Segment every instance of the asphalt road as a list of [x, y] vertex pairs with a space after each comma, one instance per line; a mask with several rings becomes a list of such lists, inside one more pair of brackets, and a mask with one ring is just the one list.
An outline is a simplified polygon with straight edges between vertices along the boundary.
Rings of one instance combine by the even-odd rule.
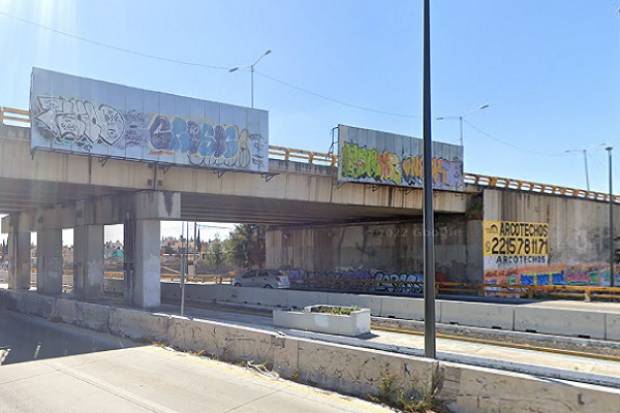
[[116, 413], [131, 412], [268, 412], [272, 413], [339, 412], [388, 412], [392, 410], [357, 399], [279, 379], [268, 374], [155, 346], [146, 346], [111, 336], [6, 311], [0, 311], [0, 360], [4, 358], [0, 371], [0, 413], [27, 412], [112, 412]]

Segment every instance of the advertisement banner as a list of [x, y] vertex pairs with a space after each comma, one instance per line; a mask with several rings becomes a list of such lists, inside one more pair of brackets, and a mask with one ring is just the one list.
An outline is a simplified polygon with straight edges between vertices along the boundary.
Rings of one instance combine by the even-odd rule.
[[78, 77], [33, 67], [31, 83], [30, 107], [32, 124], [31, 131], [31, 149], [43, 150], [190, 166], [253, 172], [268, 172], [268, 115], [266, 111], [133, 88], [121, 85]]
[[[339, 145], [338, 181], [379, 184], [421, 188], [423, 184], [423, 140], [415, 138], [384, 132], [353, 127], [342, 125], [338, 125]], [[463, 147], [439, 142], [433, 142], [433, 158], [432, 162], [433, 182], [433, 188], [458, 191], [463, 189], [464, 184], [463, 161]]]

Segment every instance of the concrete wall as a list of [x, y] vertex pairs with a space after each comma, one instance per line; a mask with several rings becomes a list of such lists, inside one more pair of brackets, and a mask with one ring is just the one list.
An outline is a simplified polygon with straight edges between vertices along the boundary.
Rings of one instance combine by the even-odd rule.
[[[423, 268], [423, 229], [421, 220], [416, 222], [409, 221], [392, 223], [372, 223], [345, 225], [285, 226], [269, 227], [266, 233], [266, 266], [272, 268], [299, 268], [311, 272], [334, 272], [352, 270], [379, 270], [387, 274], [399, 274], [421, 275]], [[463, 215], [437, 215], [436, 220], [435, 242], [436, 268], [439, 280], [469, 281], [478, 276], [479, 268], [474, 265], [468, 265], [469, 245], [476, 251], [482, 248], [477, 237], [470, 243], [469, 237], [472, 231]], [[473, 232], [475, 237], [480, 235]]]
[[[567, 284], [609, 285], [609, 205], [604, 202], [519, 191], [485, 189], [481, 196], [471, 196], [465, 214], [436, 215], [436, 267], [438, 280], [451, 281], [528, 284], [520, 279], [522, 274], [540, 285], [545, 285], [545, 279], [553, 280], [553, 274], [560, 274]], [[298, 268], [309, 272], [360, 273], [379, 270], [387, 274], [422, 274], [422, 223], [409, 220], [404, 222], [337, 225], [276, 226], [269, 227], [266, 236], [267, 266], [277, 268]], [[483, 224], [484, 220], [549, 223], [549, 249], [548, 264], [535, 267], [510, 267], [508, 272], [494, 270], [483, 258]], [[615, 208], [615, 233], [620, 235], [620, 205]], [[620, 275], [616, 270], [616, 276], [620, 285]]]
[[533, 376], [447, 362], [440, 362], [427, 359], [298, 338], [270, 332], [206, 321], [189, 319], [44, 296], [35, 293], [0, 290], [0, 306], [38, 316], [138, 340], [166, 343], [181, 350], [199, 352], [230, 362], [251, 361], [264, 363], [285, 378], [293, 378], [321, 387], [365, 398], [379, 393], [380, 386], [387, 377], [394, 381], [394, 395], [400, 390], [424, 395], [436, 389], [436, 400], [455, 413], [520, 413], [526, 411], [534, 413], [593, 412], [620, 412], [620, 391], [605, 387], [539, 378]]
[[[548, 265], [532, 270], [533, 274], [543, 274], [564, 273], [567, 283], [572, 282], [598, 285], [607, 282], [609, 274], [609, 207], [608, 203], [557, 196], [545, 195], [514, 191], [492, 190], [488, 189], [483, 192], [483, 220], [540, 222], [549, 224], [549, 254]], [[620, 206], [616, 206], [614, 216], [615, 234], [620, 235]], [[515, 283], [519, 283], [520, 274], [528, 271], [514, 270]], [[493, 273], [486, 270], [485, 279], [496, 279]], [[499, 275], [496, 280], [501, 280], [503, 276]], [[620, 243], [616, 243], [616, 248], [620, 247]]]

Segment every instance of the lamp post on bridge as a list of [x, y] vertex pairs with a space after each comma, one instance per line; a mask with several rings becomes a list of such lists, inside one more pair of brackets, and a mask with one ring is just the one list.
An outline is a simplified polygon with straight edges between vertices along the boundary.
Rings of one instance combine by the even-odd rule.
[[244, 69], [250, 69], [251, 77], [251, 108], [254, 108], [254, 75], [255, 67], [263, 58], [271, 53], [271, 49], [267, 50], [259, 57], [257, 59], [254, 63], [248, 66], [239, 66], [229, 69], [229, 73], [231, 73], [243, 68]]
[[459, 138], [460, 146], [464, 146], [464, 137], [463, 126], [464, 118], [469, 116], [472, 114], [490, 107], [490, 104], [485, 104], [471, 111], [464, 114], [453, 116], [440, 116], [435, 119], [439, 121], [446, 120], [459, 120]]

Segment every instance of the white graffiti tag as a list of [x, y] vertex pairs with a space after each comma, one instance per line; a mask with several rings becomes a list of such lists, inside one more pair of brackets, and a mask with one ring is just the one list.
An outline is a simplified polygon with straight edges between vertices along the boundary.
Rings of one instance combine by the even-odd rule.
[[72, 98], [39, 96], [36, 101], [38, 105], [34, 110], [34, 118], [38, 127], [43, 131], [45, 136], [63, 144], [75, 143], [86, 148], [90, 148], [97, 143], [104, 143], [108, 145], [113, 145], [122, 137], [125, 130], [125, 119], [121, 112], [110, 106], [104, 104], [96, 106], [90, 101]]

